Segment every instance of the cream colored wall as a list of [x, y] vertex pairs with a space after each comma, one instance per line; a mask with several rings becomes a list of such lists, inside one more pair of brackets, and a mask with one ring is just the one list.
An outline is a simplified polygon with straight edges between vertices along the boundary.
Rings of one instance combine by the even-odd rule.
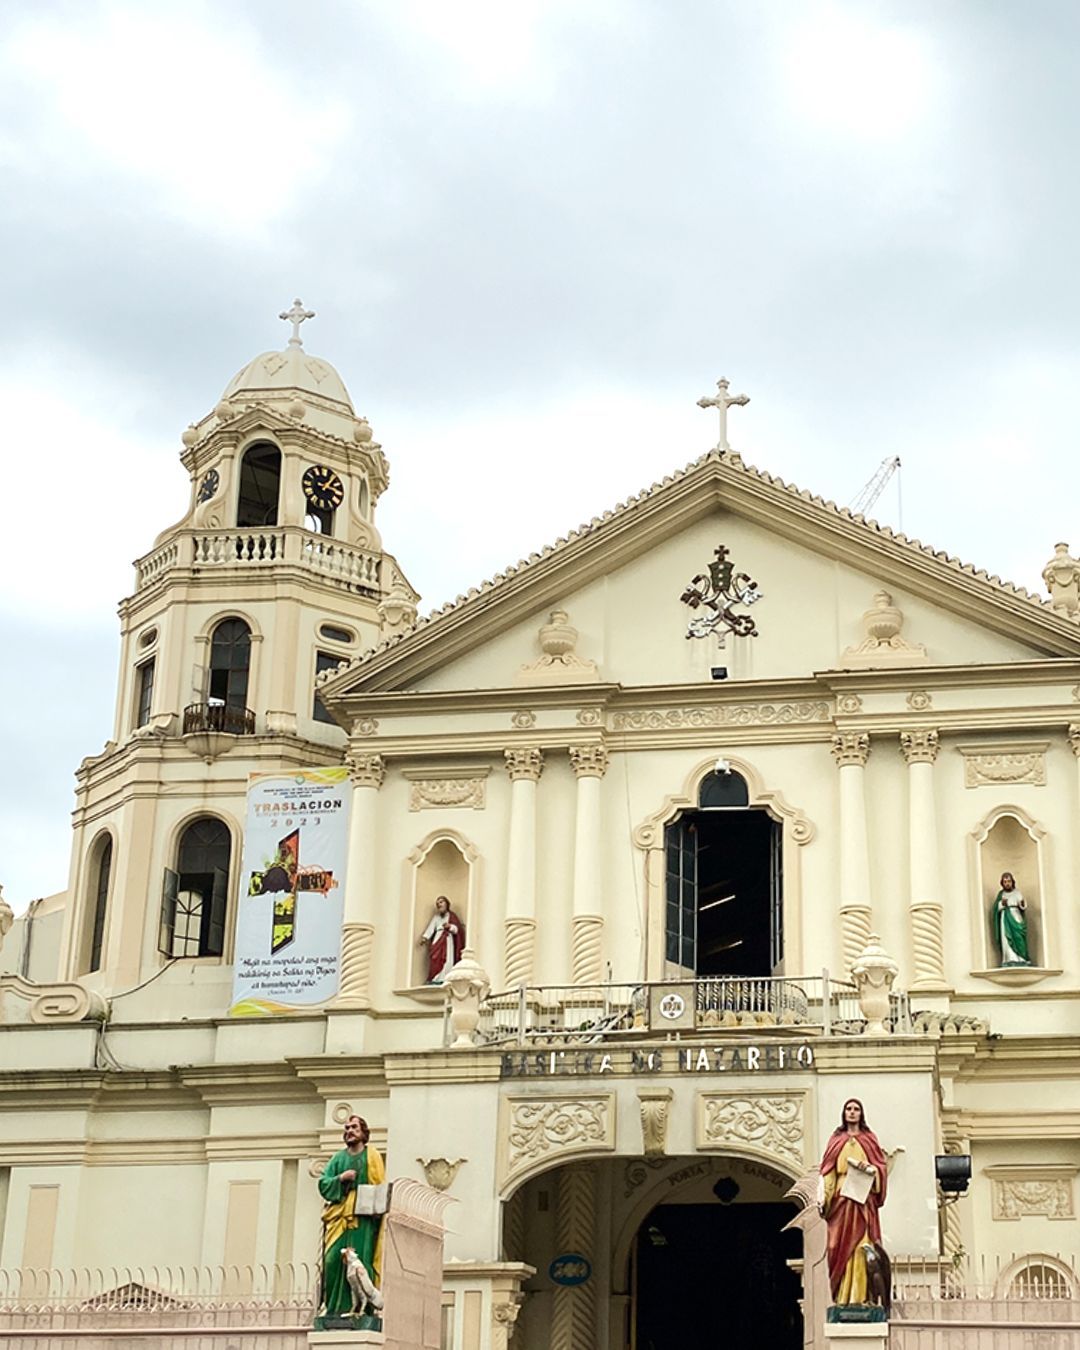
[[[880, 579], [785, 540], [740, 517], [718, 510], [614, 572], [575, 591], [571, 586], [559, 602], [579, 632], [577, 655], [599, 663], [601, 678], [627, 685], [692, 683], [708, 678], [711, 665], [727, 665], [735, 679], [788, 678], [843, 667], [842, 652], [866, 637], [861, 618], [882, 586]], [[725, 542], [738, 569], [751, 573], [765, 596], [750, 611], [760, 631], [757, 638], [731, 640], [722, 652], [713, 639], [686, 640], [686, 625], [693, 612], [678, 599], [691, 578], [705, 570], [718, 543]], [[995, 663], [1039, 658], [1041, 650], [998, 635], [977, 622], [937, 607], [889, 585], [894, 601], [904, 613], [903, 639], [926, 646], [931, 665]], [[540, 654], [536, 634], [551, 607], [544, 607], [497, 637], [416, 682], [421, 689], [487, 688], [510, 684], [519, 668]]]

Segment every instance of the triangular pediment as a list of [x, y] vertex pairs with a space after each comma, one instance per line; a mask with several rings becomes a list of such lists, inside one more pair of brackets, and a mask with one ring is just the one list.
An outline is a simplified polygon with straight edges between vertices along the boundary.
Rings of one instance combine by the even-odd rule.
[[[903, 616], [903, 634], [881, 667], [997, 664], [1080, 656], [1080, 624], [1029, 593], [745, 465], [734, 454], [711, 453], [419, 622], [413, 629], [359, 658], [326, 688], [331, 699], [353, 692], [512, 686], [542, 653], [537, 633], [553, 609], [565, 610], [581, 634], [576, 656], [597, 664], [596, 673], [570, 677], [632, 684], [685, 682], [709, 677], [687, 655], [695, 647], [700, 667], [706, 642], [683, 642], [690, 613], [679, 596], [694, 575], [705, 571], [717, 545], [727, 546], [738, 569], [755, 578], [765, 596], [752, 612], [760, 631], [740, 678], [799, 678], [817, 671], [874, 666], [857, 654], [868, 633], [864, 617], [884, 590]], [[633, 645], [668, 654], [648, 662], [632, 659]]]

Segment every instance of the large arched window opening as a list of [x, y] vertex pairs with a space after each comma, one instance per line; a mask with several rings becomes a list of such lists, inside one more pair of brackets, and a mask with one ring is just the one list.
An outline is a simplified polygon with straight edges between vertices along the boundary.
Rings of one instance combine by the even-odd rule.
[[211, 639], [208, 695], [210, 703], [214, 705], [240, 709], [246, 708], [251, 654], [251, 630], [245, 622], [237, 617], [222, 620], [214, 629]]
[[241, 466], [237, 518], [238, 527], [260, 527], [277, 525], [278, 520], [278, 508], [281, 473], [281, 452], [275, 445], [260, 443], [248, 449], [244, 454]]
[[665, 959], [668, 976], [767, 977], [779, 973], [783, 960], [783, 873], [782, 826], [766, 809], [751, 806], [746, 779], [728, 767], [720, 766], [700, 782], [697, 809], [684, 811], [666, 827], [666, 894]]
[[89, 927], [85, 968], [88, 974], [101, 969], [106, 920], [111, 880], [113, 845], [111, 836], [105, 835], [92, 847], [88, 889], [89, 911]]
[[223, 955], [231, 852], [231, 835], [224, 822], [214, 817], [203, 817], [190, 822], [179, 838], [175, 868], [165, 868], [158, 949], [168, 958], [187, 958]]

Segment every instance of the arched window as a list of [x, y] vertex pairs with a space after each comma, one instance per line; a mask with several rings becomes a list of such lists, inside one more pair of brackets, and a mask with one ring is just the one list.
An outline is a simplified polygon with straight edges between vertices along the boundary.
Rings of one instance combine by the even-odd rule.
[[88, 973], [99, 970], [101, 966], [104, 935], [110, 886], [113, 848], [111, 836], [107, 835], [94, 846], [91, 855], [90, 882], [88, 894], [90, 909], [90, 924], [88, 953], [86, 967]]
[[158, 949], [169, 958], [219, 956], [223, 955], [231, 852], [231, 837], [225, 822], [213, 817], [203, 817], [190, 822], [179, 839], [175, 869], [165, 868]]
[[711, 772], [702, 782], [699, 791], [698, 803], [700, 808], [716, 808], [720, 807], [735, 808], [748, 806], [749, 800], [747, 784], [740, 774], [732, 770]]
[[211, 640], [208, 695], [210, 703], [231, 708], [246, 708], [251, 649], [251, 630], [245, 622], [237, 617], [222, 620], [214, 629]]
[[278, 519], [278, 507], [281, 471], [281, 451], [275, 446], [261, 442], [245, 451], [241, 466], [237, 519], [238, 527], [260, 527], [277, 525]]

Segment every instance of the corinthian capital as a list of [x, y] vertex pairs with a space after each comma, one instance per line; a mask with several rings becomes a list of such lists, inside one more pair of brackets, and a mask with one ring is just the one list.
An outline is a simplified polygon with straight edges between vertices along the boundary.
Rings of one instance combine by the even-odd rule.
[[864, 766], [868, 758], [870, 746], [868, 733], [842, 733], [832, 736], [831, 752], [839, 768], [851, 765]]
[[539, 748], [526, 748], [524, 749], [509, 749], [504, 751], [508, 773], [512, 782], [521, 779], [537, 781], [541, 774], [543, 766], [543, 754]]
[[347, 764], [354, 787], [367, 787], [380, 788], [385, 778], [385, 761], [380, 754], [354, 754], [347, 757]]
[[602, 744], [582, 747], [569, 747], [569, 754], [574, 773], [578, 778], [589, 777], [603, 778], [608, 766], [608, 752]]
[[937, 730], [929, 729], [913, 730], [900, 733], [900, 744], [903, 755], [908, 764], [919, 763], [934, 763], [939, 749], [939, 734]]
[[1068, 731], [1068, 737], [1070, 745], [1075, 755], [1080, 759], [1080, 723], [1069, 724]]

